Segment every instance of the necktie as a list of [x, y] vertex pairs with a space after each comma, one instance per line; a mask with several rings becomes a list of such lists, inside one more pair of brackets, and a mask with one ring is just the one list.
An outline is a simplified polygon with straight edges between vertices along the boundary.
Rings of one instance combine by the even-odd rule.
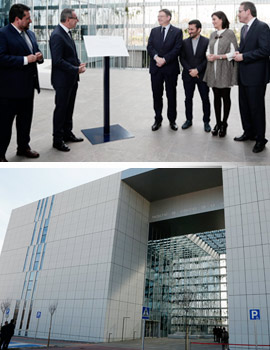
[[162, 29], [162, 38], [163, 42], [165, 38], [165, 33], [166, 29], [164, 26]]
[[248, 25], [244, 25], [243, 27], [242, 34], [242, 38], [245, 40], [248, 30]]
[[71, 31], [68, 31], [68, 33], [71, 39], [73, 40]]
[[22, 37], [26, 43], [31, 53], [33, 53], [33, 49], [30, 39], [28, 38], [26, 33], [24, 32], [26, 31], [22, 31], [21, 34]]

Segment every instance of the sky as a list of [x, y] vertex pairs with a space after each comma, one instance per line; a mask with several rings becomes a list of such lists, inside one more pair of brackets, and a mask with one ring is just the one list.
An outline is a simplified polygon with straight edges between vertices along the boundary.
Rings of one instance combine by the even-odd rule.
[[0, 251], [1, 251], [10, 216], [13, 209], [43, 198], [94, 180], [126, 169], [124, 167], [114, 168], [90, 168], [86, 167], [74, 168], [42, 168], [4, 168], [0, 169]]

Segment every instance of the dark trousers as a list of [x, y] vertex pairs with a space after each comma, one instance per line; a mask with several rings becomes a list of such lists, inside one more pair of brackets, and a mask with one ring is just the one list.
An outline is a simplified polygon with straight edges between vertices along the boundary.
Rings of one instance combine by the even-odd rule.
[[55, 98], [55, 108], [53, 118], [53, 132], [54, 142], [59, 142], [63, 140], [63, 138], [70, 135], [72, 130], [73, 124], [72, 119], [77, 90], [79, 84], [77, 83], [70, 87], [56, 87], [55, 89], [56, 93]]
[[205, 82], [201, 81], [197, 78], [193, 78], [192, 80], [188, 81], [183, 81], [184, 88], [185, 92], [185, 103], [186, 119], [192, 121], [193, 117], [193, 98], [196, 85], [197, 85], [202, 102], [203, 112], [203, 122], [205, 123], [209, 123], [210, 119], [210, 109], [209, 92], [209, 88]]
[[245, 134], [251, 137], [256, 136], [256, 140], [262, 142], [266, 140], [265, 137], [266, 122], [265, 121], [265, 99], [266, 85], [258, 86], [244, 86], [239, 83], [239, 105], [241, 118], [242, 122], [242, 126]]
[[9, 344], [11, 340], [11, 337], [7, 337], [9, 338], [5, 338], [3, 342], [3, 346], [2, 349], [5, 350], [3, 349], [8, 349]]
[[231, 102], [230, 95], [231, 88], [213, 88], [214, 98], [214, 110], [215, 108], [216, 121], [217, 125], [221, 125], [221, 120], [222, 100], [223, 102], [223, 118], [222, 122], [226, 124], [229, 116], [231, 106]]
[[32, 120], [33, 111], [33, 107], [34, 91], [31, 97], [22, 99], [18, 99], [0, 98], [0, 156], [4, 157], [8, 147], [11, 139], [12, 131], [12, 127], [15, 116], [16, 118], [17, 140], [17, 150], [24, 151], [30, 148], [29, 144], [30, 140], [30, 132]]
[[159, 71], [155, 74], [151, 74], [151, 79], [153, 96], [154, 104], [155, 118], [157, 122], [161, 122], [163, 118], [162, 116], [163, 102], [163, 97], [164, 83], [165, 81], [166, 94], [168, 102], [167, 116], [170, 122], [170, 123], [174, 123], [176, 119], [177, 114], [176, 109], [176, 91], [178, 76], [177, 74], [168, 75], [161, 70], [157, 70]]

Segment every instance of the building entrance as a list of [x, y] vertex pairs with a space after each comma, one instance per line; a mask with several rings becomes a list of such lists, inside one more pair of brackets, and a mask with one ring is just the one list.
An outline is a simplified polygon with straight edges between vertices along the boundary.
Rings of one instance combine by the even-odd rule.
[[[225, 240], [225, 230], [220, 228], [215, 230], [177, 235], [177, 230], [169, 229], [164, 232], [164, 221], [162, 226], [156, 224], [150, 225], [145, 294], [145, 303], [150, 309], [149, 333], [158, 333], [155, 327], [159, 326], [160, 337], [165, 337], [171, 334], [176, 334], [183, 336], [187, 326], [189, 329], [189, 333], [203, 336], [212, 334], [214, 326], [227, 327], [228, 320], [227, 313], [228, 308], [227, 293], [226, 251]], [[155, 326], [150, 323], [155, 321]]]
[[160, 322], [158, 321], [146, 321], [145, 328], [145, 337], [160, 337]]

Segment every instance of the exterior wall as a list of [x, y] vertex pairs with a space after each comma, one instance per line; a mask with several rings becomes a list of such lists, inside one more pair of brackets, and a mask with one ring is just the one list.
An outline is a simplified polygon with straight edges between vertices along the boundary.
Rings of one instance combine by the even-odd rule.
[[144, 297], [145, 271], [146, 267], [148, 235], [149, 227], [148, 220], [150, 203], [123, 182], [122, 181], [121, 187], [117, 218], [115, 232], [111, 269], [110, 282], [108, 296], [108, 304], [106, 316], [106, 324], [104, 338], [109, 339], [118, 340], [123, 338], [128, 339], [140, 337], [141, 329], [141, 316]]
[[190, 193], [158, 201], [151, 203], [150, 216], [150, 222], [158, 221], [196, 214], [222, 209], [224, 208], [222, 187], [217, 187], [209, 189]]
[[[58, 301], [58, 306], [53, 318], [52, 338], [91, 341], [103, 341], [104, 329], [111, 269], [111, 265], [120, 188], [120, 173], [75, 188], [56, 195], [54, 202], [47, 234], [46, 249], [43, 266], [39, 273], [38, 281], [33, 303], [33, 307], [28, 336], [34, 336], [38, 326], [37, 337], [47, 337], [49, 326], [49, 316], [48, 307], [53, 301]], [[16, 300], [20, 300], [26, 273], [23, 269], [27, 248], [30, 244], [33, 231], [35, 213], [37, 206], [36, 202], [13, 211], [0, 259], [0, 299], [12, 298], [10, 315], [13, 315]], [[21, 300], [16, 329], [18, 333], [24, 302]], [[27, 301], [22, 330], [25, 330], [30, 301]], [[36, 311], [41, 311], [41, 318], [37, 325]]]
[[[226, 230], [227, 262], [228, 284], [230, 343], [243, 344], [255, 344], [255, 326], [257, 329], [257, 334], [258, 344], [266, 345], [270, 344], [269, 320], [270, 314], [270, 233], [270, 167], [258, 166], [259, 167], [233, 168], [223, 169], [223, 176]], [[261, 316], [261, 320], [253, 321], [249, 320], [249, 309], [260, 309]], [[231, 350], [237, 347], [230, 346]]]

